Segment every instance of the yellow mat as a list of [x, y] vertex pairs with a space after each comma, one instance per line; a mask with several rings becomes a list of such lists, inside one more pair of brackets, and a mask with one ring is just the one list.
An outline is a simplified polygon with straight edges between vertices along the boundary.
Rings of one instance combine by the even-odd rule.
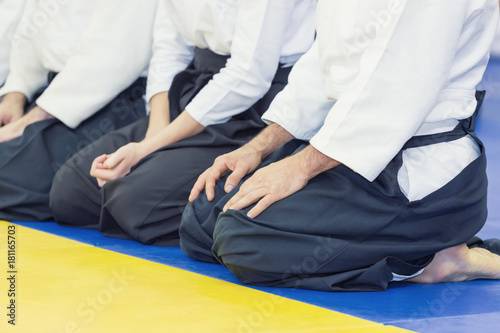
[[255, 332], [408, 332], [402, 329], [385, 326], [303, 303], [182, 270], [94, 247], [74, 241], [0, 221], [0, 265], [3, 276], [0, 283], [0, 304], [2, 309], [0, 332], [52, 333], [175, 332], [215, 332], [219, 333], [230, 332], [246, 333]]

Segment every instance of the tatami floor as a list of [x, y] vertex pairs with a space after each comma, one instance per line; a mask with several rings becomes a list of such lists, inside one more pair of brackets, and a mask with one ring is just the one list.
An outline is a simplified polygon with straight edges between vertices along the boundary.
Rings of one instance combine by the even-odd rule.
[[[419, 285], [404, 283], [393, 283], [388, 291], [375, 293], [331, 293], [302, 290], [270, 288], [253, 288], [242, 285], [222, 266], [197, 262], [183, 255], [180, 249], [147, 246], [131, 241], [107, 238], [95, 231], [61, 227], [54, 223], [0, 222], [0, 287], [0, 332], [44, 333], [155, 332], [394, 332], [500, 332], [500, 281], [479, 281], [433, 285]], [[484, 238], [500, 237], [500, 103], [500, 60], [492, 59], [481, 87], [489, 91], [478, 121], [477, 133], [486, 145], [488, 157], [489, 195], [489, 220], [479, 235]], [[15, 240], [15, 255], [7, 248], [14, 245]]]

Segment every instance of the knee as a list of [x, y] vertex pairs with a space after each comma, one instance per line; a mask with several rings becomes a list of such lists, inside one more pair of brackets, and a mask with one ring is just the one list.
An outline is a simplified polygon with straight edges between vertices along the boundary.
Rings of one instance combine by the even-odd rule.
[[243, 284], [262, 285], [272, 285], [274, 280], [279, 279], [279, 274], [273, 272], [272, 261], [273, 263], [272, 252], [265, 250], [270, 248], [270, 244], [265, 245], [266, 240], [266, 236], [259, 232], [258, 227], [254, 222], [247, 218], [243, 212], [239, 211], [228, 211], [220, 215], [215, 228], [214, 235], [214, 244], [212, 249], [214, 256], [240, 280]]
[[180, 246], [183, 252], [187, 255], [193, 258], [198, 259], [198, 248], [200, 245], [198, 239], [199, 239], [198, 235], [200, 227], [200, 222], [197, 218], [194, 212], [193, 203], [189, 203], [186, 207], [183, 214], [181, 219], [181, 223], [179, 228]]
[[66, 163], [59, 169], [54, 178], [52, 184], [49, 197], [49, 206], [56, 221], [60, 223], [69, 224], [73, 224], [73, 219], [75, 215], [75, 210], [78, 202], [80, 202], [79, 193], [75, 180], [77, 177], [76, 171], [70, 164]]
[[107, 212], [120, 227], [127, 228], [127, 225], [140, 225], [143, 221], [138, 218], [142, 217], [145, 210], [142, 207], [146, 198], [143, 192], [143, 188], [135, 186], [123, 178], [122, 178], [108, 182], [101, 190], [102, 194], [102, 210]]
[[144, 244], [152, 244], [168, 246], [178, 246], [178, 229], [180, 221], [180, 211], [178, 206], [169, 204], [165, 198], [169, 198], [169, 193], [156, 193], [146, 186], [138, 186], [140, 179], [128, 176], [108, 182], [101, 190], [102, 196], [102, 207], [99, 226], [100, 231], [107, 236], [131, 238]]
[[[198, 199], [193, 202], [188, 204], [182, 216], [179, 232], [180, 242], [180, 246], [183, 252], [190, 257], [201, 261], [210, 262], [217, 262], [217, 261], [212, 254], [213, 236], [213, 227], [215, 224], [215, 220], [211, 220], [209, 215], [203, 215], [204, 208], [199, 206], [204, 206]], [[202, 220], [199, 216], [205, 217]]]

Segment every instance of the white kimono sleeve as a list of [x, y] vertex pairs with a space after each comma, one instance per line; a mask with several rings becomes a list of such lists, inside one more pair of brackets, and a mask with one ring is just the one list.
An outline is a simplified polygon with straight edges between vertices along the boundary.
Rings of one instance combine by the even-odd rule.
[[315, 42], [307, 53], [301, 57], [292, 70], [289, 76], [289, 83], [275, 98], [270, 106], [268, 111], [261, 117], [266, 124], [277, 123], [297, 139], [308, 141], [318, 132], [323, 125], [325, 119], [335, 102], [325, 97], [325, 86], [322, 78], [320, 61], [317, 42]]
[[30, 102], [36, 92], [46, 85], [48, 72], [44, 67], [36, 53], [35, 46], [35, 39], [39, 32], [32, 25], [29, 20], [33, 17], [33, 14], [38, 10], [37, 0], [27, 0], [22, 16], [12, 40], [9, 65], [9, 74], [4, 86], [0, 90], [0, 96], [13, 92], [18, 92], [24, 94]]
[[169, 13], [164, 1], [160, 0], [154, 26], [154, 32], [153, 53], [149, 68], [146, 98], [148, 104], [152, 97], [159, 93], [169, 91], [175, 75], [184, 70], [192, 60], [194, 55], [193, 50], [193, 45], [182, 36], [177, 30], [172, 21], [172, 17], [173, 13]]
[[4, 83], [9, 71], [9, 57], [11, 48], [11, 44], [14, 39], [15, 35], [14, 33], [24, 8], [26, 0], [4, 0], [0, 2], [0, 86]]
[[89, 26], [81, 38], [79, 44], [63, 69], [37, 101], [40, 107], [73, 129], [115, 98], [118, 94], [131, 85], [147, 68], [151, 55], [153, 22], [157, 4], [156, 0], [137, 1], [133, 0], [108, 0], [97, 2]]

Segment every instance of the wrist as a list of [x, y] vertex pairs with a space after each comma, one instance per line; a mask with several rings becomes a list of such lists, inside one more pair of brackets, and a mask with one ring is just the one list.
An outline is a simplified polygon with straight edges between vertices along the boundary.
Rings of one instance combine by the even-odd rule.
[[21, 108], [25, 108], [24, 107], [27, 101], [27, 99], [25, 95], [21, 93], [17, 92], [12, 92], [3, 96], [2, 103], [7, 103], [11, 105], [12, 106], [16, 106]]
[[261, 162], [269, 155], [266, 155], [266, 151], [265, 147], [261, 146], [253, 145], [246, 145], [248, 146], [243, 146], [242, 149], [245, 149], [247, 154], [250, 156], [253, 156]]
[[267, 157], [279, 148], [284, 144], [294, 138], [291, 134], [278, 124], [273, 123], [261, 132], [257, 137], [250, 141], [249, 145], [261, 154], [262, 160]]
[[135, 145], [136, 147], [135, 146], [134, 162], [137, 163], [143, 158], [155, 151], [154, 146], [151, 141], [153, 140], [149, 139], [146, 139], [145, 137], [145, 139], [139, 142], [135, 143], [130, 143]]
[[319, 174], [335, 167], [341, 164], [341, 163], [327, 156], [316, 149], [310, 145], [298, 153], [292, 156], [292, 163], [298, 167], [307, 179], [311, 179]]
[[35, 106], [28, 114], [29, 116], [34, 122], [39, 121], [56, 118], [38, 106]]

